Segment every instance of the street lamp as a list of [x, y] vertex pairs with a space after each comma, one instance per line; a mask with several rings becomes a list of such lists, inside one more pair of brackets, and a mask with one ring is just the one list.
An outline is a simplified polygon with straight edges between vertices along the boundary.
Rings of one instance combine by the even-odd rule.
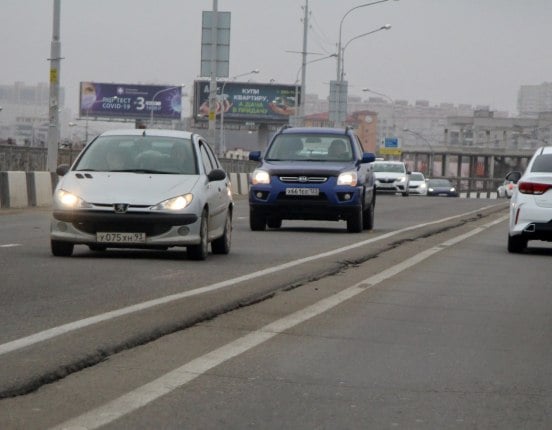
[[[381, 0], [372, 2], [356, 6], [348, 10], [343, 16], [340, 22], [339, 31], [338, 47], [337, 56], [338, 56], [337, 61], [337, 79], [339, 82], [342, 77], [342, 73], [341, 69], [342, 65], [342, 61], [341, 57], [342, 53], [342, 28], [344, 20], [350, 13], [357, 9], [389, 1], [390, 0]], [[399, 0], [394, 0], [397, 1]]]
[[[395, 119], [395, 104], [393, 99], [389, 96], [383, 93], [378, 92], [370, 89], [368, 88], [363, 88], [362, 91], [372, 93], [383, 97], [390, 101], [392, 110], [391, 109], [392, 123], [392, 129], [394, 135], [395, 133], [395, 126], [396, 128]], [[397, 136], [392, 136], [395, 137]]]
[[183, 85], [175, 86], [162, 89], [156, 92], [153, 96], [151, 101], [150, 102], [150, 128], [154, 127], [153, 126], [154, 106], [154, 102], [156, 97], [160, 94], [164, 92], [179, 88], [183, 88], [185, 87], [184, 83]]
[[341, 74], [339, 79], [342, 83], [344, 76], [344, 56], [345, 50], [350, 43], [355, 40], [380, 31], [383, 30], [388, 30], [392, 28], [391, 24], [386, 24], [376, 29], [366, 33], [364, 33], [354, 37], [347, 42], [341, 49], [340, 62], [341, 60]]
[[404, 127], [403, 131], [409, 133], [413, 134], [418, 137], [422, 139], [428, 146], [430, 151], [429, 157], [428, 168], [428, 176], [431, 177], [433, 176], [433, 170], [434, 152], [433, 148], [431, 144], [427, 138], [420, 133]]
[[220, 146], [219, 151], [219, 155], [223, 156], [225, 152], [224, 129], [224, 110], [225, 112], [224, 103], [224, 92], [226, 84], [230, 81], [233, 81], [238, 78], [252, 74], [257, 74], [261, 71], [258, 69], [254, 69], [252, 70], [235, 76], [230, 79], [225, 81], [222, 86], [220, 95], [221, 99], [221, 104], [220, 127], [220, 133], [219, 144]]

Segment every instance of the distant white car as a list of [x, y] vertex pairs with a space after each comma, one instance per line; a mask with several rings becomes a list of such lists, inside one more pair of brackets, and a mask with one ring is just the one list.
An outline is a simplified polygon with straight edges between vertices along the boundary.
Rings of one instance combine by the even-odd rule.
[[194, 133], [171, 130], [125, 129], [103, 133], [88, 144], [71, 167], [62, 164], [56, 171], [60, 178], [54, 193], [50, 235], [51, 251], [54, 256], [71, 256], [75, 245], [86, 245], [93, 251], [103, 251], [107, 248], [138, 248], [165, 249], [176, 246], [186, 247], [188, 258], [199, 260], [206, 259], [209, 243], [213, 253], [226, 254], [230, 252], [233, 204], [229, 179], [212, 150], [202, 137]]
[[372, 163], [372, 168], [375, 178], [375, 184], [376, 192], [383, 192], [400, 193], [404, 196], [409, 196], [409, 177], [410, 173], [407, 169], [405, 163], [401, 161], [387, 161], [377, 160]]
[[419, 195], [427, 195], [427, 186], [426, 179], [423, 174], [424, 173], [418, 172], [411, 172], [409, 180], [409, 193]]
[[538, 148], [529, 162], [525, 171], [519, 180], [511, 198], [509, 216], [508, 251], [512, 253], [522, 252], [527, 246], [529, 240], [538, 240], [552, 242], [552, 146]]
[[511, 198], [513, 194], [515, 188], [517, 188], [517, 183], [521, 177], [522, 173], [518, 171], [511, 171], [506, 175], [503, 183], [498, 187], [497, 192], [499, 198]]

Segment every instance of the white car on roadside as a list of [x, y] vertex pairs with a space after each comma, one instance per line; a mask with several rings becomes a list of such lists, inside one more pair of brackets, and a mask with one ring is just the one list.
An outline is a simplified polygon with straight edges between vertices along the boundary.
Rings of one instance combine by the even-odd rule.
[[372, 169], [374, 173], [375, 181], [375, 186], [376, 192], [400, 193], [404, 196], [409, 196], [409, 177], [410, 173], [407, 169], [405, 163], [401, 161], [383, 160], [377, 160], [372, 163]]
[[525, 171], [519, 180], [511, 198], [509, 216], [508, 251], [514, 253], [522, 252], [527, 246], [529, 240], [538, 240], [552, 242], [552, 146], [546, 146], [538, 149], [531, 158]]
[[409, 180], [409, 193], [415, 195], [423, 195], [423, 196], [427, 195], [427, 185], [425, 176], [420, 172], [411, 172]]

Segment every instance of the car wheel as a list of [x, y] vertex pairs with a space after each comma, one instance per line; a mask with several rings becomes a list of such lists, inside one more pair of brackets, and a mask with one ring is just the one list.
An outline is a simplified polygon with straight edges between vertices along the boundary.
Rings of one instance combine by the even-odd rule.
[[266, 228], [266, 221], [267, 221], [265, 216], [257, 214], [254, 210], [250, 210], [250, 215], [249, 219], [250, 223], [250, 229], [253, 231], [264, 231]]
[[51, 240], [51, 251], [54, 256], [56, 256], [67, 257], [72, 255], [74, 247], [74, 244], [70, 242]]
[[347, 220], [347, 231], [351, 233], [357, 233], [362, 232], [363, 228], [363, 212], [362, 207], [359, 207]]
[[511, 253], [521, 253], [527, 246], [527, 239], [519, 235], [515, 236], [510, 236], [509, 234], [508, 239], [508, 251]]
[[375, 198], [373, 197], [371, 202], [369, 206], [363, 213], [363, 229], [368, 230], [374, 229], [373, 228], [374, 222], [375, 202]]
[[193, 260], [205, 260], [207, 256], [208, 252], [208, 214], [205, 208], [201, 216], [200, 233], [200, 243], [196, 245], [191, 245], [187, 246], [187, 253], [189, 258]]
[[232, 226], [232, 214], [230, 210], [228, 211], [225, 223], [224, 231], [222, 236], [216, 239], [211, 242], [211, 247], [213, 254], [229, 254], [231, 246]]
[[106, 250], [108, 248], [104, 245], [94, 244], [89, 244], [88, 246], [91, 251], [100, 252], [102, 252]]
[[270, 228], [277, 229], [281, 228], [282, 224], [282, 219], [274, 218], [269, 218], [271, 217], [267, 218], [267, 226]]
[[404, 197], [408, 197], [409, 196], [409, 192], [408, 190], [404, 192], [402, 192], [402, 196]]

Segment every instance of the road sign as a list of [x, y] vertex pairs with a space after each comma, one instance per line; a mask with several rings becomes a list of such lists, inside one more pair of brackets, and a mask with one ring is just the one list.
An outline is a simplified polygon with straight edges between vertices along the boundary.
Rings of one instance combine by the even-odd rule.
[[379, 153], [382, 155], [395, 155], [400, 156], [402, 152], [403, 151], [399, 148], [380, 148]]
[[397, 148], [399, 147], [398, 138], [394, 137], [389, 137], [384, 139], [384, 147], [387, 148]]

